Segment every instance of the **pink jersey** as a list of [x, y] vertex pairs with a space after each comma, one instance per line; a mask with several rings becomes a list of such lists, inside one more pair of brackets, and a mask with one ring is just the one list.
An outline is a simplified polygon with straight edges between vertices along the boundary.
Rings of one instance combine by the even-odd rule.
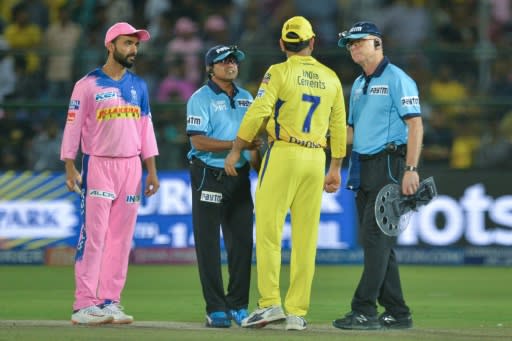
[[158, 155], [158, 149], [151, 119], [147, 85], [141, 78], [131, 72], [127, 71], [119, 81], [113, 80], [98, 67], [76, 83], [70, 101], [61, 149], [61, 160], [68, 159], [75, 159], [80, 142], [83, 154], [106, 157], [131, 157], [141, 155], [143, 159]]

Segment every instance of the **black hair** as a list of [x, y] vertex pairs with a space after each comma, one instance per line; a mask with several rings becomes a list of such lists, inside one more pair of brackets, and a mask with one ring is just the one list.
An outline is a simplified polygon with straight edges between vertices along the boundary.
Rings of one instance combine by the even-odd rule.
[[[283, 40], [283, 44], [286, 50], [290, 51], [291, 52], [299, 52], [305, 48], [309, 46], [310, 39], [306, 40], [297, 42], [287, 42]], [[286, 35], [287, 38], [294, 39], [299, 39], [300, 37], [294, 32], [288, 32]]]
[[26, 3], [25, 2], [21, 2], [11, 8], [11, 15], [13, 19], [17, 19], [18, 15], [23, 12], [27, 12], [28, 8]]

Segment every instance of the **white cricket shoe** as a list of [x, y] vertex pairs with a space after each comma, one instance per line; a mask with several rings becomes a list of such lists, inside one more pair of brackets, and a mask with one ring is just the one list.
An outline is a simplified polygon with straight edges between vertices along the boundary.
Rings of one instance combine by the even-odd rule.
[[98, 325], [103, 324], [110, 323], [115, 319], [110, 315], [105, 314], [99, 307], [93, 305], [88, 307], [80, 309], [72, 314], [71, 319], [72, 324], [91, 325]]
[[293, 315], [288, 315], [286, 318], [286, 330], [305, 330], [307, 325], [307, 324], [306, 320], [302, 317]]
[[286, 319], [286, 316], [281, 306], [279, 305], [273, 305], [271, 306], [257, 309], [248, 316], [247, 318], [243, 319], [241, 325], [242, 327], [259, 328], [265, 327], [267, 324], [277, 322]]
[[115, 324], [129, 324], [133, 322], [134, 321], [134, 317], [130, 315], [128, 315], [123, 312], [123, 308], [120, 304], [116, 302], [111, 302], [113, 303], [105, 304], [101, 310], [102, 310], [103, 314], [110, 316], [113, 318], [112, 323]]

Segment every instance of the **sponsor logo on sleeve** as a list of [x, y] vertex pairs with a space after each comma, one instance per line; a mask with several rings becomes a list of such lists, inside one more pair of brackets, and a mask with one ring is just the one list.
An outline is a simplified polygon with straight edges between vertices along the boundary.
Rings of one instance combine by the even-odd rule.
[[92, 189], [88, 192], [90, 197], [95, 197], [102, 198], [106, 199], [113, 200], [115, 199], [115, 195], [114, 193], [101, 190], [98, 190]]
[[267, 72], [264, 76], [262, 80], [263, 85], [264, 84], [268, 84], [271, 78], [271, 74]]
[[73, 100], [70, 100], [69, 106], [69, 110], [79, 110], [80, 106], [80, 101], [78, 100], [71, 99]]
[[200, 201], [205, 202], [220, 204], [222, 200], [222, 193], [206, 191], [202, 191]]
[[71, 123], [72, 122], [76, 119], [76, 113], [74, 112], [68, 112], [67, 115], [67, 122]]
[[191, 115], [187, 117], [187, 125], [190, 126], [197, 126], [197, 127], [201, 126], [202, 120], [200, 116], [195, 116]]
[[259, 98], [264, 96], [265, 92], [265, 90], [263, 89], [259, 89], [257, 93], [256, 98]]
[[417, 96], [406, 96], [401, 98], [401, 102], [402, 106], [417, 106], [420, 104], [419, 101], [419, 97]]

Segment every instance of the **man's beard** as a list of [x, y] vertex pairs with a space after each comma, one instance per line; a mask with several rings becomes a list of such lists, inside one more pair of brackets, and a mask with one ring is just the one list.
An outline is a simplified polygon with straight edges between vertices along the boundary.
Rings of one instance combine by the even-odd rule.
[[133, 62], [129, 62], [128, 59], [128, 58], [132, 56], [132, 55], [123, 56], [123, 55], [116, 50], [115, 49], [113, 56], [115, 61], [116, 61], [124, 67], [126, 68], [130, 68], [133, 66]]

